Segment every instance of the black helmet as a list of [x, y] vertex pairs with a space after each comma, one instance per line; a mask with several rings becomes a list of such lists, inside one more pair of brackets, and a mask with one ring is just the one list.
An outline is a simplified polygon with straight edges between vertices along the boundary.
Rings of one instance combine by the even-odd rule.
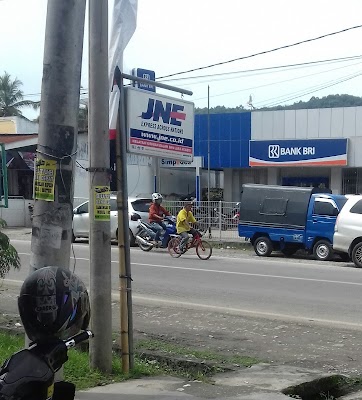
[[25, 331], [31, 341], [38, 342], [47, 341], [56, 338], [64, 339], [88, 327], [90, 316], [90, 309], [88, 293], [84, 284], [77, 276], [70, 271], [64, 268], [51, 266], [39, 269], [28, 276], [23, 283], [18, 300], [18, 306], [20, 315]]

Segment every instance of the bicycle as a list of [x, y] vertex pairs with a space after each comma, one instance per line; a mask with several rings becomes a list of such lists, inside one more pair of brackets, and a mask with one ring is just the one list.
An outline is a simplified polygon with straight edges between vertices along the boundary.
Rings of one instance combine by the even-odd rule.
[[171, 239], [168, 244], [168, 251], [172, 258], [179, 258], [182, 254], [186, 253], [189, 249], [194, 248], [196, 249], [196, 253], [198, 257], [202, 260], [207, 260], [211, 257], [212, 253], [212, 248], [211, 244], [207, 241], [202, 239], [202, 234], [200, 233], [187, 242], [185, 249], [181, 252], [180, 247], [182, 238], [178, 235], [174, 235]]

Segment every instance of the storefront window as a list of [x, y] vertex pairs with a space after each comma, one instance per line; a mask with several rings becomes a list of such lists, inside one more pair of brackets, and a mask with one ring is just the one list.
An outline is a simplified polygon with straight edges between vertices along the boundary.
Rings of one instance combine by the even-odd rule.
[[362, 169], [360, 168], [349, 168], [343, 170], [342, 179], [342, 193], [345, 194], [361, 194], [362, 192]]

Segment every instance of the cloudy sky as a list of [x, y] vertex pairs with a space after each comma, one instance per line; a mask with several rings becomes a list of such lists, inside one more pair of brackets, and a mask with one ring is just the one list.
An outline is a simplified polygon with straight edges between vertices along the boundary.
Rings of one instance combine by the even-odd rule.
[[[301, 2], [289, 0], [222, 0], [138, 0], [138, 14], [137, 29], [124, 54], [125, 72], [129, 72], [134, 66], [155, 70], [157, 77], [173, 74], [239, 58], [335, 32], [362, 24], [362, 0], [305, 0]], [[329, 94], [349, 94], [361, 96], [362, 27], [307, 43], [247, 59], [226, 63], [216, 67], [197, 70], [191, 73], [177, 75], [166, 83], [192, 90], [195, 94], [190, 98], [198, 108], [207, 106], [207, 87], [210, 86], [210, 106], [223, 105], [229, 107], [246, 106], [250, 96], [255, 107], [288, 104], [301, 100], [307, 100], [312, 96], [322, 97]], [[0, 74], [6, 71], [23, 82], [24, 98], [36, 100], [40, 97], [47, 0], [0, 0], [0, 35], [2, 39], [0, 51]], [[87, 51], [88, 35], [86, 33], [83, 59], [82, 86], [88, 89]], [[30, 118], [35, 118], [34, 111], [24, 110], [24, 114]], [[302, 63], [314, 63], [309, 65], [289, 66]], [[108, 3], [111, 15], [113, 0]]]

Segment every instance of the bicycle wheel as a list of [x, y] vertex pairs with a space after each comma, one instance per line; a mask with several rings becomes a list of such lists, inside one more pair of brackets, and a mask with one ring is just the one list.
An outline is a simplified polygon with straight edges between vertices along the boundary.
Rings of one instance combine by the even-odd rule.
[[176, 237], [173, 238], [172, 237], [168, 244], [168, 251], [172, 258], [177, 258], [181, 256], [181, 253], [179, 249], [180, 243], [181, 242], [180, 238]]
[[207, 260], [211, 257], [212, 253], [212, 247], [210, 243], [204, 240], [200, 240], [197, 244], [196, 249], [197, 256], [202, 260]]

